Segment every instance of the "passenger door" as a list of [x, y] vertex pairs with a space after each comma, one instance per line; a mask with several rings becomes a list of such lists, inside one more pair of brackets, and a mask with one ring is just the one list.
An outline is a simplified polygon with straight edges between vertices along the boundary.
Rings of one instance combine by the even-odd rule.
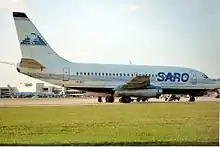
[[63, 70], [63, 81], [69, 81], [70, 79], [70, 69], [68, 67], [64, 67]]
[[197, 77], [196, 73], [192, 71], [191, 74], [191, 81], [192, 85], [196, 85], [197, 83]]

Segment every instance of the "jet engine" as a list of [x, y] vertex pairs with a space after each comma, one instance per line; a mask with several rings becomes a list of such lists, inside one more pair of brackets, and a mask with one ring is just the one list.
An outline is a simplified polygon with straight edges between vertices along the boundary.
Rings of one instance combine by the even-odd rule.
[[133, 97], [141, 97], [148, 98], [157, 97], [161, 96], [162, 92], [162, 89], [158, 87], [153, 88], [139, 89], [131, 89], [127, 90], [129, 89], [123, 90], [124, 89], [120, 90], [116, 90], [115, 93], [117, 95], [121, 97], [128, 97], [126, 96]]

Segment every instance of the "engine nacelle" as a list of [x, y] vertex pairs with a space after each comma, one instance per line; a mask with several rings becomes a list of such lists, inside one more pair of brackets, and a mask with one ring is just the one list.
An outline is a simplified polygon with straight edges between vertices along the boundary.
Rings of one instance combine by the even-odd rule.
[[119, 90], [117, 91], [116, 89], [115, 94], [121, 97], [123, 96], [138, 97], [148, 98], [157, 97], [161, 96], [162, 92], [162, 89], [160, 88], [157, 88], [153, 89], [142, 89], [126, 90]]

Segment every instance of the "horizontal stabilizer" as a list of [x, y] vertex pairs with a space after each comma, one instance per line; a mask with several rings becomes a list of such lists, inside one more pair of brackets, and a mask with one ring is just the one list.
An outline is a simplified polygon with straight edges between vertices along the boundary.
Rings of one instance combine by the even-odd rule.
[[35, 60], [34, 59], [26, 58], [22, 58], [20, 63], [20, 67], [30, 68], [35, 69], [41, 69], [46, 68], [44, 66]]

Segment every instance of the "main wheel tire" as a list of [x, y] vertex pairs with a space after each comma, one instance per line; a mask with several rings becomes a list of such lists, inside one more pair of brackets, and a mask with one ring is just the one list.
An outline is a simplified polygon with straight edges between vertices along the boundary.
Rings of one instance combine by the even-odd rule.
[[113, 103], [115, 99], [114, 98], [113, 96], [109, 96], [108, 98], [108, 102]]
[[126, 96], [121, 98], [123, 103], [130, 103], [132, 101], [131, 98], [132, 97]]
[[140, 102], [141, 98], [137, 98], [137, 102]]
[[106, 96], [105, 100], [108, 104], [109, 100], [109, 96]]
[[131, 97], [127, 97], [126, 99], [127, 103], [130, 103], [132, 101]]

